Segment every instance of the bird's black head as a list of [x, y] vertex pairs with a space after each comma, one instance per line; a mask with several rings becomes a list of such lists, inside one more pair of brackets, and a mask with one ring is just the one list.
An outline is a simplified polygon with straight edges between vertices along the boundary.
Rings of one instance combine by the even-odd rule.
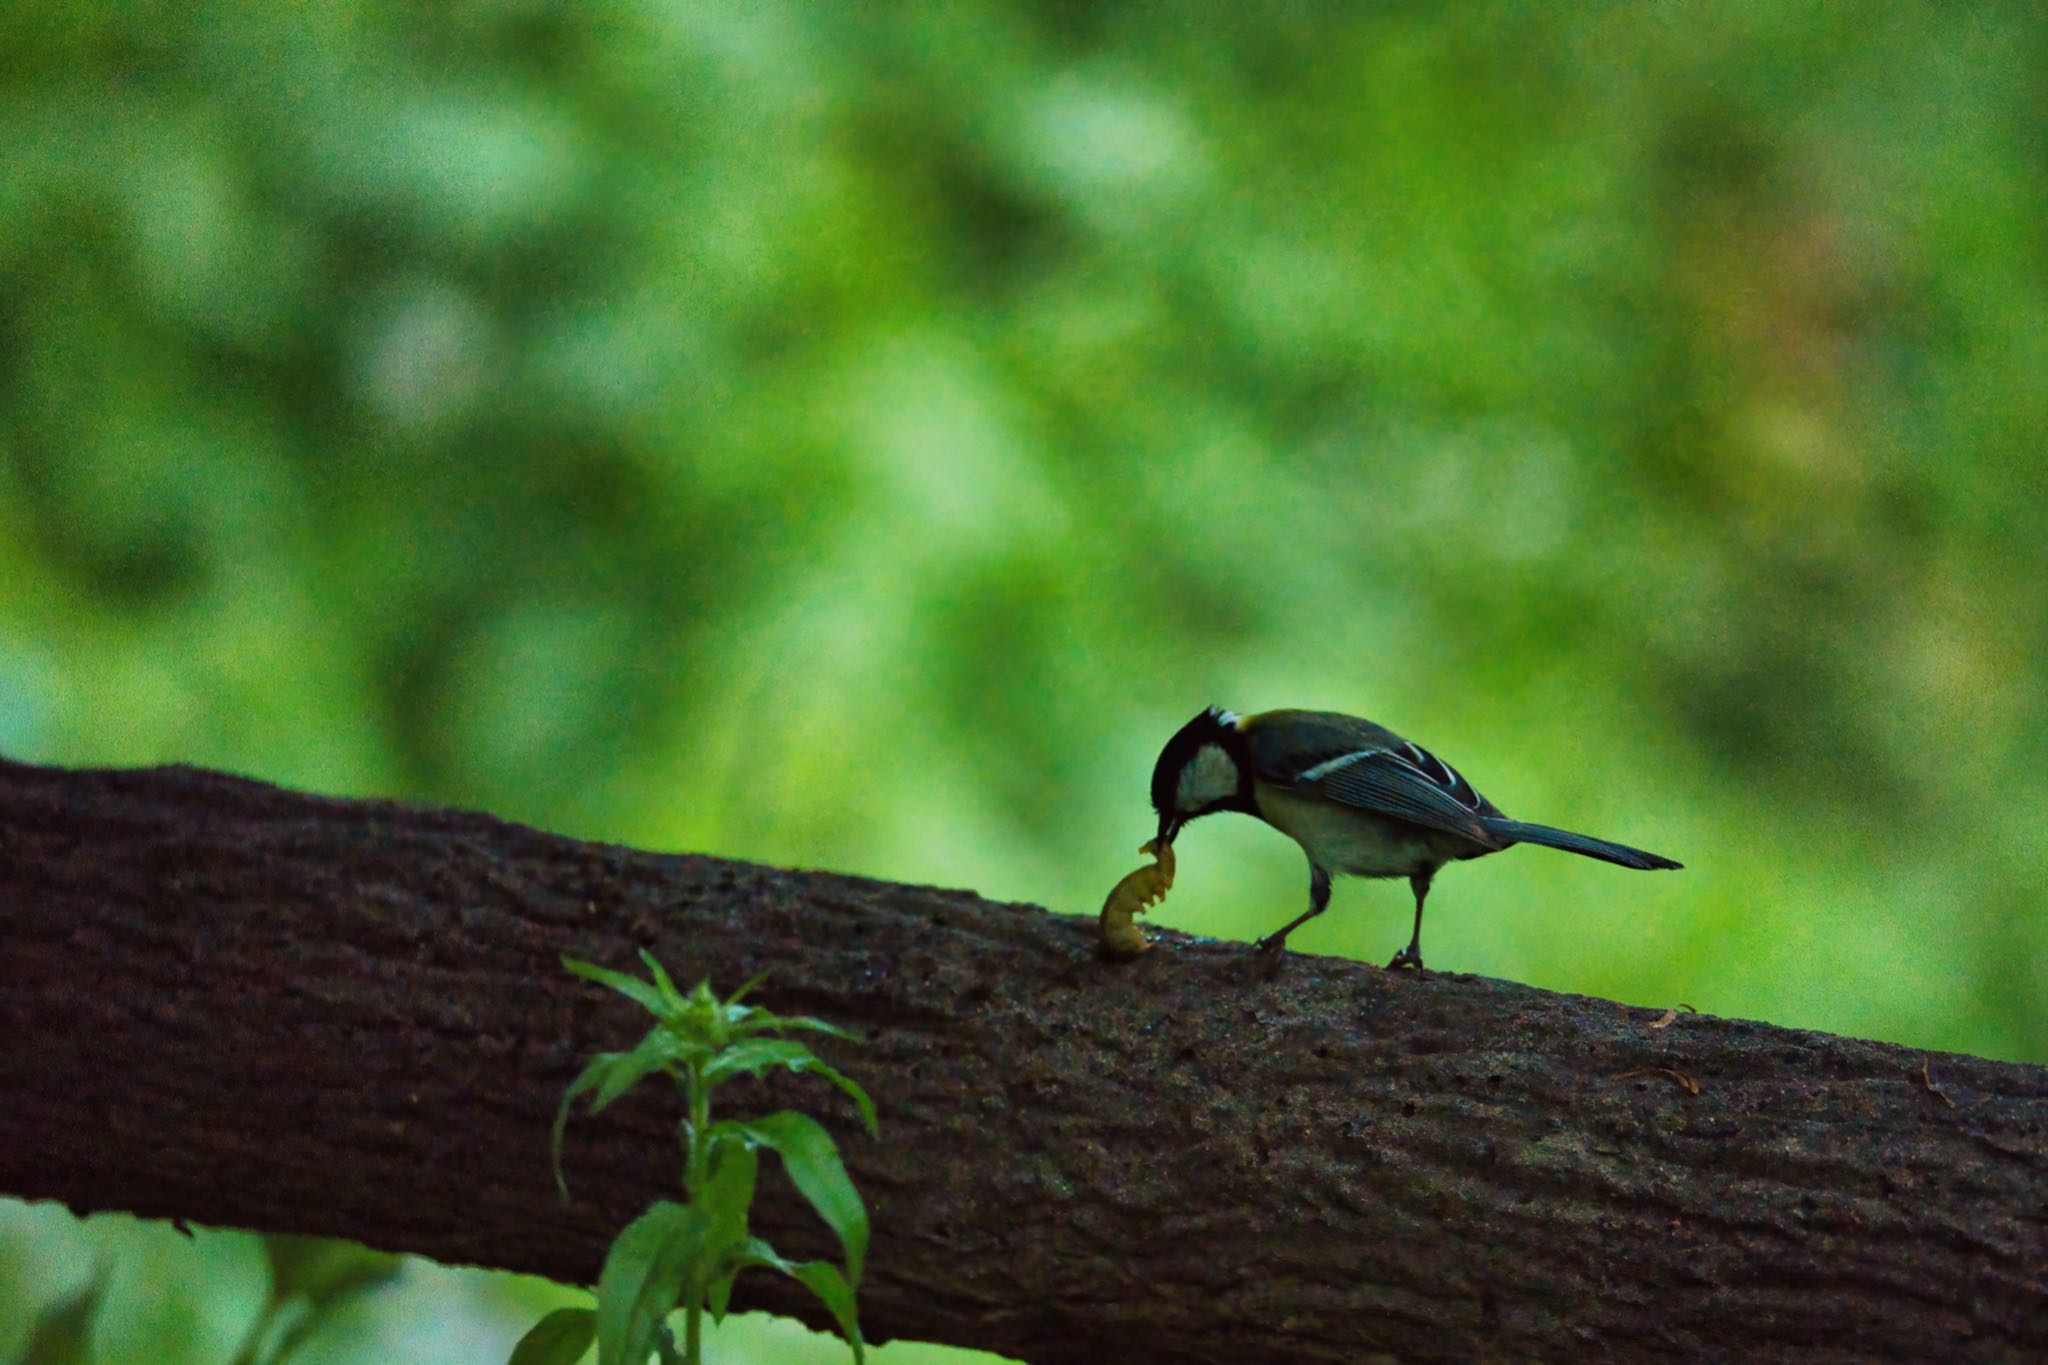
[[1165, 745], [1155, 765], [1151, 786], [1151, 800], [1159, 819], [1158, 842], [1163, 846], [1170, 843], [1182, 825], [1197, 817], [1220, 810], [1246, 810], [1251, 808], [1251, 782], [1248, 750], [1236, 715], [1212, 705], [1183, 726]]

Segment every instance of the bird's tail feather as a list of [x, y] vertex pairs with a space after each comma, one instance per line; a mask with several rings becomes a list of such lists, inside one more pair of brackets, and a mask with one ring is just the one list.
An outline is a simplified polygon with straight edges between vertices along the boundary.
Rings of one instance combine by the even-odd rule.
[[1534, 844], [1565, 850], [1637, 870], [1676, 869], [1682, 867], [1680, 863], [1643, 850], [1543, 825], [1496, 817], [1484, 821], [1487, 830], [1510, 841]]

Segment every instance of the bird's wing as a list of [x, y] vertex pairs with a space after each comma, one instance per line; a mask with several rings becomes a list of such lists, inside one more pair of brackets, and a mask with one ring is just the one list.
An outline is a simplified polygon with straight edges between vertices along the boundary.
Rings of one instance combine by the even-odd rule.
[[1486, 829], [1482, 820], [1499, 812], [1454, 769], [1421, 747], [1370, 723], [1351, 718], [1297, 713], [1285, 724], [1262, 730], [1256, 716], [1246, 723], [1257, 778], [1270, 784], [1316, 793], [1332, 801], [1491, 844], [1498, 842]]

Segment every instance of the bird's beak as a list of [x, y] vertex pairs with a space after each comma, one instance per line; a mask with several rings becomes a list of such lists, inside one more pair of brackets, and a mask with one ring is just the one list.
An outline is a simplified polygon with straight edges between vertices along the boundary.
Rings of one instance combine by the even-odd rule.
[[1181, 820], [1172, 814], [1161, 814], [1156, 842], [1158, 848], [1163, 849], [1171, 844], [1182, 824]]

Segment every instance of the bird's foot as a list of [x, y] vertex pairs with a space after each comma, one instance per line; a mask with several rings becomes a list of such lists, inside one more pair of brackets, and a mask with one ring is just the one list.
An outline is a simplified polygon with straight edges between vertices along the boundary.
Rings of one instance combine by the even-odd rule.
[[1253, 945], [1256, 951], [1265, 954], [1277, 956], [1284, 948], [1286, 934], [1270, 934], [1256, 940]]
[[1386, 970], [1392, 971], [1411, 968], [1419, 974], [1424, 972], [1423, 960], [1417, 944], [1412, 943], [1398, 952], [1386, 965]]

